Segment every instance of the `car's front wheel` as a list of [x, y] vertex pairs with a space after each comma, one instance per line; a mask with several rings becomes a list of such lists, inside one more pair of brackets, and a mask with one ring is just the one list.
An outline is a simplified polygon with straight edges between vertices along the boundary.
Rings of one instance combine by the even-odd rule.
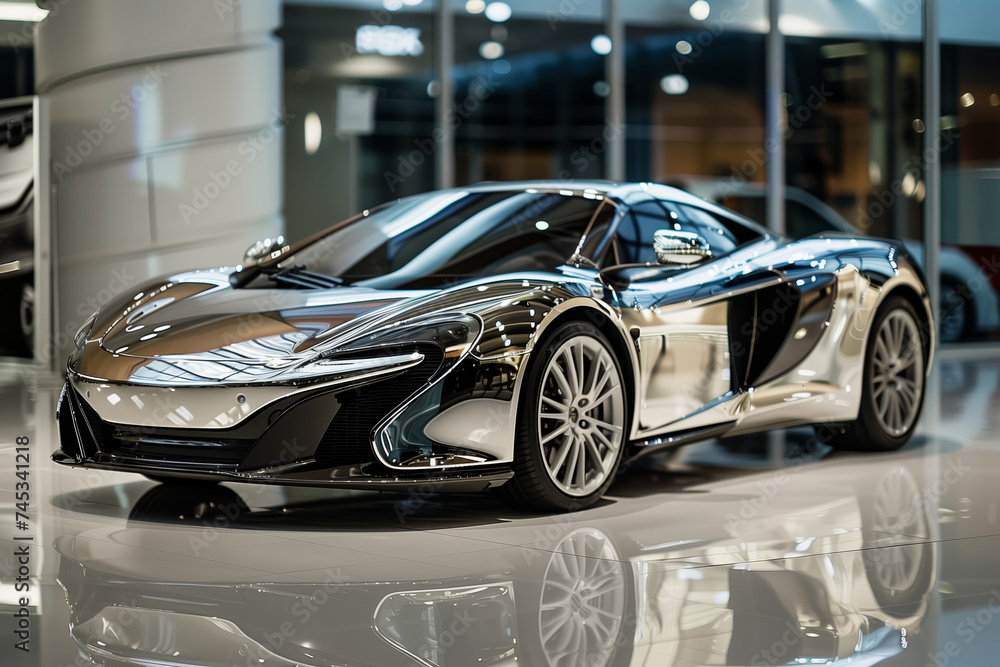
[[513, 468], [516, 475], [497, 491], [503, 499], [517, 505], [543, 511], [569, 511], [590, 506], [599, 499], [614, 480], [627, 438], [629, 418], [622, 370], [607, 340], [597, 327], [585, 322], [571, 322], [560, 326], [532, 356], [519, 405]]
[[925, 389], [925, 366], [927, 338], [913, 305], [901, 296], [891, 296], [876, 313], [866, 351], [861, 404], [858, 419], [837, 430], [829, 444], [839, 449], [862, 451], [890, 451], [900, 448], [909, 440], [916, 428], [922, 408]]

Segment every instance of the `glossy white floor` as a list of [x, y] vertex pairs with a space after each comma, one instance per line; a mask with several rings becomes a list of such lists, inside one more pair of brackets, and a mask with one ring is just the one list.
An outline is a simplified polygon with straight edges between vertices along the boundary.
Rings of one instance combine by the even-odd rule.
[[[549, 666], [765, 664], [1000, 665], [1000, 359], [952, 360], [937, 362], [921, 432], [902, 452], [885, 455], [832, 453], [803, 430], [773, 435], [768, 439], [691, 447], [673, 460], [652, 460], [629, 470], [600, 507], [558, 517], [517, 514], [487, 496], [405, 496], [231, 485], [195, 492], [174, 490], [132, 475], [57, 469], [47, 457], [56, 446], [53, 410], [57, 386], [7, 372], [0, 405], [0, 665], [66, 665], [533, 665]], [[29, 529], [15, 528], [15, 440], [31, 438]], [[30, 653], [15, 649], [22, 596], [28, 598]], [[29, 591], [18, 592], [18, 549], [29, 544]]]

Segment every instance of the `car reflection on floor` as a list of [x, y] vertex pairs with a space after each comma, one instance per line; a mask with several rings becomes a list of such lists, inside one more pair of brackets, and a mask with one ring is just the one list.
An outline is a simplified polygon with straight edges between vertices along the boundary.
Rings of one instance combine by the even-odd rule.
[[[635, 530], [622, 530], [615, 519], [568, 519], [545, 550], [503, 549], [504, 557], [483, 567], [444, 578], [414, 578], [413, 572], [371, 569], [363, 580], [340, 571], [322, 549], [314, 549], [313, 580], [278, 575], [267, 581], [219, 580], [216, 571], [172, 578], [140, 557], [146, 533], [168, 531], [173, 541], [219, 540], [238, 544], [243, 533], [295, 524], [291, 530], [330, 530], [329, 512], [350, 510], [328, 504], [251, 509], [231, 487], [207, 485], [195, 493], [155, 485], [134, 502], [126, 529], [102, 528], [58, 539], [59, 578], [71, 607], [71, 637], [98, 664], [421, 665], [527, 665], [872, 664], [927, 644], [928, 593], [934, 588], [937, 568], [930, 500], [924, 483], [926, 459], [907, 457], [885, 466], [828, 465], [819, 489], [815, 473], [798, 479], [791, 472], [781, 493], [811, 495], [817, 500], [777, 514], [773, 508], [754, 517], [731, 512], [720, 522], [699, 524], [682, 539], [672, 539], [670, 505], [652, 505], [628, 522]], [[403, 529], [394, 533], [401, 552], [426, 533]], [[715, 487], [718, 493], [736, 492], [747, 480], [736, 478]], [[521, 530], [517, 521], [490, 527], [493, 534]], [[943, 469], [950, 463], [947, 453], [938, 462]]]

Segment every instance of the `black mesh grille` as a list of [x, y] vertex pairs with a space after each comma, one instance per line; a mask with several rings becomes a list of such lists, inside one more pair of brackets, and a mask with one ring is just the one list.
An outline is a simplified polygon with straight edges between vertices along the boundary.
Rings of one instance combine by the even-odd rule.
[[371, 433], [375, 426], [391, 412], [424, 385], [440, 366], [443, 359], [443, 351], [437, 345], [428, 345], [417, 348], [425, 357], [422, 363], [399, 376], [365, 385], [339, 394], [337, 398], [341, 405], [336, 415], [324, 435], [317, 449], [315, 457], [317, 462], [331, 466], [349, 465], [373, 461], [374, 455], [371, 445]]
[[58, 408], [58, 419], [60, 438], [60, 447], [65, 454], [77, 460], [82, 459], [82, 452], [80, 443], [77, 437], [74, 425], [71, 389], [67, 387], [62, 396]]
[[188, 440], [177, 437], [176, 431], [128, 426], [117, 427], [101, 419], [97, 412], [71, 387], [67, 387], [59, 408], [60, 446], [64, 453], [77, 459], [90, 458], [106, 455], [131, 459], [140, 462], [190, 463], [212, 465], [235, 465], [239, 463], [254, 443], [254, 439], [225, 439], [221, 440], [199, 439]]
[[[94, 409], [84, 400], [78, 397], [77, 402], [84, 419], [93, 434], [97, 446], [100, 451], [105, 451], [113, 445], [113, 427], [102, 420]], [[81, 424], [81, 430], [84, 428]]]

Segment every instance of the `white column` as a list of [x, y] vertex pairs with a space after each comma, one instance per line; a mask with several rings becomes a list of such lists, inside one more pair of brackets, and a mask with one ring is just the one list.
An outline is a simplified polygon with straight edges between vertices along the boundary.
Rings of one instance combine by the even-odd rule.
[[53, 314], [54, 344], [49, 365], [60, 368], [77, 329], [95, 308], [153, 276], [191, 268], [238, 264], [246, 247], [256, 239], [283, 233], [282, 194], [283, 127], [290, 120], [281, 111], [281, 45], [273, 35], [281, 20], [278, 0], [235, 1], [76, 0], [57, 4], [36, 32], [36, 85], [45, 115], [35, 120], [47, 133], [48, 154], [42, 156], [51, 187], [38, 193], [40, 201], [47, 195], [53, 242], [54, 303]]

